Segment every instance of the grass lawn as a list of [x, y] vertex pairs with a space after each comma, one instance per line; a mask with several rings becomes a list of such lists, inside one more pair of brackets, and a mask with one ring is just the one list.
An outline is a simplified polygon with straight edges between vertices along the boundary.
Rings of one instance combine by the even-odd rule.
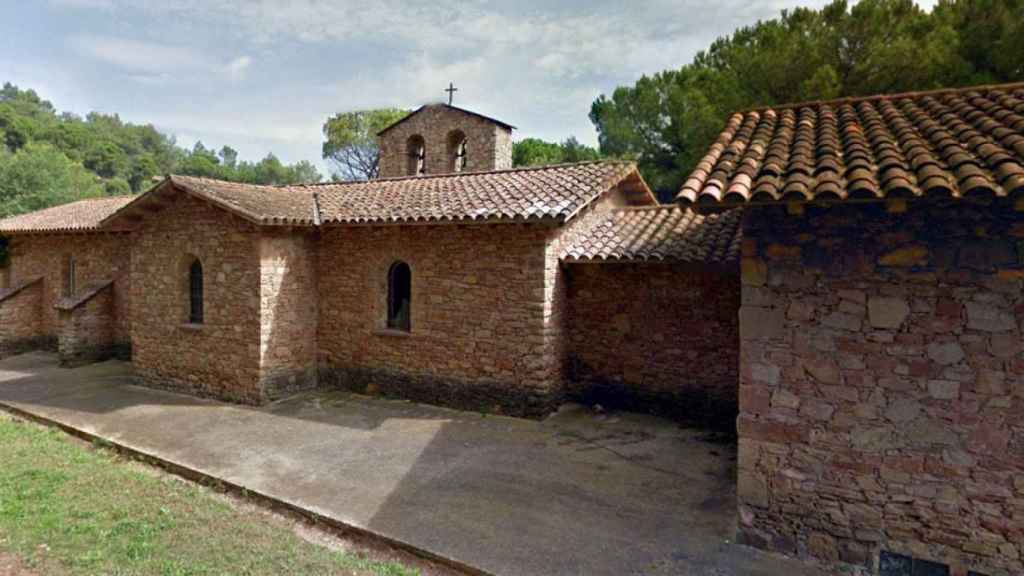
[[326, 574], [405, 576], [418, 573], [414, 570], [390, 563], [365, 560], [353, 554], [331, 550], [301, 539], [285, 520], [253, 510], [247, 511], [200, 487], [163, 474], [157, 474], [105, 450], [90, 448], [55, 430], [14, 420], [0, 413], [0, 556], [14, 556], [28, 570], [44, 574], [178, 575], [267, 574], [319, 575]]

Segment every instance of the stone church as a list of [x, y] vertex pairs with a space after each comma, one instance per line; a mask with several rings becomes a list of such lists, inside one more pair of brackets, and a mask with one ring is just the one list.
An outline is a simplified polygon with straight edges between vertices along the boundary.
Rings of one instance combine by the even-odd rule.
[[140, 384], [248, 403], [261, 403], [312, 387], [339, 387], [488, 412], [541, 417], [567, 398], [666, 414], [693, 421], [737, 423], [738, 536], [744, 543], [866, 572], [1003, 575], [1024, 571], [1024, 83], [793, 104], [736, 113], [683, 185], [673, 205], [659, 205], [632, 162], [609, 161], [512, 169], [510, 125], [453, 106], [427, 105], [380, 134], [381, 178], [371, 181], [271, 188], [172, 175], [142, 196], [82, 201], [0, 221], [13, 256], [0, 299], [0, 355], [40, 347], [57, 349], [66, 364], [129, 354]]
[[[737, 364], [738, 219], [731, 216], [697, 216], [674, 206], [659, 206], [633, 163], [612, 161], [512, 169], [512, 125], [443, 103], [425, 106], [380, 133], [380, 178], [373, 181], [278, 187], [249, 185], [173, 175], [141, 196], [87, 200], [3, 220], [0, 229], [10, 240], [10, 286], [0, 302], [0, 348], [7, 352], [40, 346], [58, 349], [68, 365], [129, 352], [140, 384], [257, 405], [305, 389], [337, 386], [475, 410], [527, 416], [543, 416], [568, 397], [612, 397], [642, 410], [696, 403], [704, 410], [735, 417]], [[704, 310], [699, 319], [708, 329], [692, 331], [656, 313], [679, 304]], [[678, 283], [679, 270], [696, 263], [721, 266]], [[681, 384], [678, 368], [701, 358], [717, 359], [688, 374], [689, 384]], [[630, 226], [636, 237], [615, 237], [622, 225]], [[673, 231], [685, 233], [670, 244], [658, 244]], [[714, 234], [685, 235], [701, 226]]]

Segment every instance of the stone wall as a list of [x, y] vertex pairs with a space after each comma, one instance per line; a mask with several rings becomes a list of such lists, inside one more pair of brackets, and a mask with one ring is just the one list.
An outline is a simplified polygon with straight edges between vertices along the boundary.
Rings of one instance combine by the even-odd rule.
[[471, 172], [512, 168], [512, 144], [511, 131], [477, 116], [439, 104], [427, 106], [421, 111], [380, 136], [380, 178], [413, 176], [408, 169], [409, 160], [408, 143], [410, 138], [418, 135], [425, 140], [426, 174], [444, 174], [452, 172], [452, 156], [449, 143], [451, 134], [458, 129], [466, 136], [467, 144], [466, 166], [464, 171]]
[[44, 335], [56, 341], [60, 328], [58, 311], [54, 306], [63, 297], [66, 262], [69, 256], [74, 257], [76, 285], [81, 288], [97, 282], [113, 280], [114, 339], [121, 347], [130, 348], [131, 294], [130, 280], [131, 242], [130, 235], [123, 233], [90, 233], [86, 234], [61, 234], [15, 235], [10, 238], [10, 270], [13, 282], [39, 277], [43, 278], [41, 313], [42, 330]]
[[738, 498], [741, 537], [748, 543], [799, 555], [875, 568], [881, 550], [951, 565], [953, 574], [1020, 574], [1024, 568], [1024, 353], [1021, 325], [1024, 320], [1024, 220], [1008, 206], [979, 207], [965, 202], [942, 206], [912, 204], [906, 214], [888, 214], [878, 205], [809, 210], [801, 217], [787, 216], [781, 209], [763, 208], [748, 214], [743, 248]]
[[267, 398], [278, 398], [286, 394], [313, 388], [317, 385], [316, 338], [318, 315], [315, 238], [310, 234], [287, 232], [264, 232], [259, 244], [261, 273], [260, 286], [261, 304], [260, 347], [261, 386]]
[[61, 299], [56, 306], [59, 316], [58, 348], [61, 364], [65, 366], [76, 366], [109, 358], [117, 354], [114, 335], [115, 324], [113, 286], [109, 281], [86, 288], [85, 297]]
[[38, 348], [52, 348], [52, 338], [48, 338], [43, 330], [41, 308], [43, 300], [43, 280], [29, 280], [0, 291], [0, 358]]
[[570, 369], [570, 394], [585, 402], [663, 414], [708, 425], [734, 425], [737, 408], [739, 350], [738, 317], [740, 294], [738, 265], [720, 268], [679, 263], [574, 264], [569, 266], [569, 287], [568, 350]]
[[[131, 264], [131, 286], [133, 298], [132, 336], [135, 373], [140, 384], [246, 403], [261, 403], [267, 399], [260, 385], [261, 299], [260, 233], [254, 226], [237, 217], [194, 198], [181, 194], [174, 197], [166, 208], [143, 221], [135, 233]], [[189, 324], [188, 269], [194, 257], [198, 257], [202, 265], [204, 278], [204, 322], [200, 325]]]
[[[546, 246], [551, 229], [536, 225], [402, 226], [325, 228], [318, 248], [320, 382], [443, 405], [521, 415], [541, 415], [552, 409], [561, 395], [561, 358], [554, 354], [546, 332], [552, 312], [545, 286], [545, 271], [549, 264]], [[411, 332], [406, 333], [385, 329], [388, 270], [398, 260], [408, 263], [412, 272]]]

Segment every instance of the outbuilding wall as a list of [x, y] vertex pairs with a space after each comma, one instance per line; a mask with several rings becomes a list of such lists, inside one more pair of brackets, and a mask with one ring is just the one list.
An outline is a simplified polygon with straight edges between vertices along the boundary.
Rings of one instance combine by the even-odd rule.
[[[549, 229], [540, 225], [496, 225], [399, 226], [324, 228], [319, 245], [319, 327], [318, 340], [321, 383], [444, 405], [521, 415], [539, 415], [550, 410], [561, 394], [561, 362], [548, 336], [546, 319], [553, 315], [545, 287], [546, 245]], [[412, 274], [411, 330], [407, 333], [386, 329], [388, 271], [396, 260], [409, 264]]]
[[131, 321], [131, 277], [129, 273], [131, 257], [131, 239], [128, 233], [89, 233], [85, 234], [58, 234], [14, 235], [9, 239], [10, 257], [10, 272], [13, 283], [39, 277], [43, 279], [40, 314], [42, 335], [50, 340], [54, 348], [60, 330], [59, 313], [54, 306], [63, 295], [66, 263], [69, 256], [74, 258], [76, 285], [80, 290], [93, 283], [112, 280], [113, 337], [115, 345], [126, 348], [130, 346]]
[[[267, 399], [260, 383], [261, 301], [260, 234], [256, 227], [236, 216], [186, 195], [178, 194], [161, 211], [141, 223], [134, 237], [131, 268], [133, 303], [132, 331], [134, 371], [140, 384], [246, 403], [261, 403]], [[204, 323], [197, 325], [188, 323], [188, 268], [194, 256], [200, 259], [204, 278]]]
[[780, 208], [759, 208], [749, 212], [743, 249], [738, 487], [740, 531], [745, 542], [785, 552], [875, 568], [881, 550], [952, 566], [954, 574], [1020, 574], [1024, 569], [1024, 346], [1022, 342], [1024, 262], [1024, 219], [1008, 205], [987, 206], [962, 202], [945, 205], [911, 203], [908, 213], [890, 214], [878, 205], [809, 209], [802, 217], [789, 216]]
[[34, 281], [27, 284], [23, 284], [0, 290], [0, 358], [25, 352], [33, 349], [54, 345], [53, 339], [43, 334], [41, 322], [42, 281]]
[[569, 315], [566, 334], [569, 363], [569, 394], [586, 402], [669, 415], [687, 420], [732, 427], [737, 411], [740, 288], [738, 266], [715, 266], [649, 262], [575, 264], [567, 266]]

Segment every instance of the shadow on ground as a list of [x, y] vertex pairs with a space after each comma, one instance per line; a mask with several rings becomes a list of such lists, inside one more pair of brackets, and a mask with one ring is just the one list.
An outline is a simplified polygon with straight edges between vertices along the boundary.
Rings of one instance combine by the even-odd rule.
[[0, 361], [0, 403], [101, 437], [360, 528], [496, 574], [683, 575], [814, 575], [820, 573], [797, 562], [732, 544], [735, 510], [735, 445], [655, 417], [629, 414], [598, 415], [582, 407], [570, 407], [542, 422], [490, 416], [336, 392], [303, 394], [258, 410], [131, 386], [130, 365], [114, 361], [69, 370], [59, 368], [53, 354], [32, 353]]

